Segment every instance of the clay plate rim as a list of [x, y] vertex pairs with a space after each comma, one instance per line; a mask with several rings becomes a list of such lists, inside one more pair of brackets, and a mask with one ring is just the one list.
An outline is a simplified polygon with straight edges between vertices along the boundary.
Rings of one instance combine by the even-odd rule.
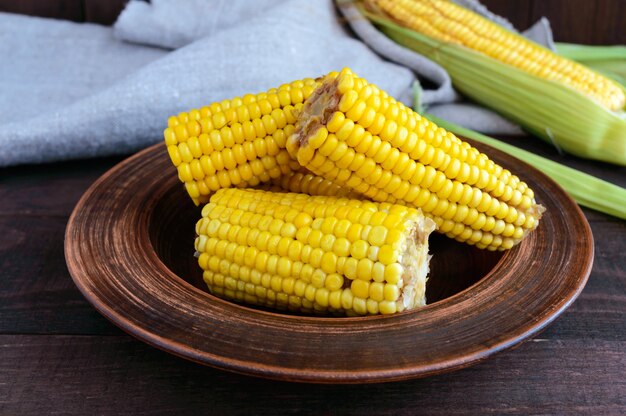
[[[96, 291], [98, 279], [105, 278], [100, 267], [85, 268], [94, 259], [86, 258], [80, 244], [99, 244], [81, 239], [77, 233], [93, 221], [95, 213], [86, 218], [84, 214], [101, 193], [112, 186], [124, 181], [124, 172], [148, 159], [163, 158], [166, 152], [162, 144], [154, 145], [121, 162], [102, 176], [87, 190], [74, 209], [66, 228], [65, 251], [68, 268], [76, 285], [90, 303], [109, 320], [128, 333], [151, 345], [181, 357], [203, 364], [239, 373], [283, 380], [324, 383], [356, 383], [390, 381], [433, 375], [465, 367], [478, 362], [497, 352], [511, 347], [538, 332], [555, 319], [575, 300], [582, 290], [590, 273], [593, 260], [593, 239], [590, 228], [580, 208], [558, 185], [537, 170], [514, 158], [482, 144], [471, 143], [499, 163], [518, 173], [523, 172], [524, 178], [535, 191], [542, 203], [549, 201], [552, 206], [539, 228], [520, 245], [504, 255], [490, 273], [474, 285], [450, 297], [420, 309], [395, 315], [354, 318], [319, 318], [288, 315], [257, 310], [222, 300], [198, 289], [170, 271], [159, 259], [150, 244], [144, 245], [145, 267], [157, 268], [165, 280], [198, 296], [203, 297], [222, 310], [235, 311], [265, 322], [280, 321], [279, 326], [301, 324], [312, 326], [331, 327], [341, 338], [341, 329], [347, 326], [365, 331], [374, 326], [382, 326], [387, 329], [412, 323], [411, 317], [434, 310], [439, 315], [480, 294], [487, 283], [497, 285], [503, 268], [515, 266], [514, 272], [524, 272], [524, 263], [533, 252], [523, 248], [539, 249], [549, 241], [544, 234], [548, 224], [560, 219], [556, 231], [573, 234], [575, 238], [560, 238], [558, 252], [570, 251], [575, 252], [567, 258], [577, 263], [568, 267], [569, 274], [557, 276], [564, 292], [546, 304], [527, 312], [528, 322], [500, 335], [499, 339], [476, 349], [476, 345], [468, 345], [468, 353], [457, 353], [429, 362], [413, 363], [382, 368], [355, 368], [348, 371], [323, 368], [297, 368], [275, 364], [269, 364], [249, 359], [239, 359], [212, 352], [206, 348], [196, 348], [168, 333], [160, 334], [151, 329], [157, 322], [149, 315], [139, 316], [129, 314]], [[545, 267], [554, 276], [564, 264], [550, 264], [558, 256], [550, 256]], [[261, 333], [256, 342], [263, 342], [262, 326], [257, 326]], [[510, 269], [506, 277], [516, 275]], [[525, 257], [520, 258], [520, 253], [526, 253]], [[149, 241], [147, 236], [139, 236]]]

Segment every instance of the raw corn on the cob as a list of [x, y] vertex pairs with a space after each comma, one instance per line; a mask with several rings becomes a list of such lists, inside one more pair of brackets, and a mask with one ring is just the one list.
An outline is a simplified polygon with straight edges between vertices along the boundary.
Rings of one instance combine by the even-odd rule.
[[[626, 166], [626, 115], [624, 107], [624, 96], [626, 88], [581, 65], [559, 57], [546, 49], [451, 2], [439, 0], [410, 0], [410, 5], [417, 3], [434, 10], [417, 14], [406, 8], [402, 9], [396, 7], [393, 13], [384, 11], [382, 5], [391, 3], [384, 0], [347, 0], [342, 7], [350, 7], [354, 3], [357, 9], [392, 40], [438, 63], [448, 72], [456, 89], [473, 100], [496, 111], [562, 151], [582, 157]], [[414, 16], [432, 25], [437, 22], [447, 37], [438, 37], [431, 31], [422, 31], [410, 21]], [[394, 5], [409, 5], [409, 0], [397, 0]]]
[[440, 232], [457, 240], [492, 250], [510, 249], [538, 225], [543, 208], [535, 202], [533, 191], [515, 175], [499, 166], [470, 145], [411, 110], [365, 80], [344, 69], [335, 77], [329, 76], [315, 90], [302, 109], [294, 132], [287, 141], [287, 150], [307, 169], [340, 185], [346, 186], [373, 200], [402, 204], [417, 207], [434, 220]]
[[425, 287], [428, 270], [428, 237], [434, 228], [434, 223], [417, 209], [397, 205], [342, 198], [230, 188], [217, 191], [202, 211], [202, 219], [197, 223], [195, 247], [199, 255], [198, 261], [203, 271], [203, 277], [211, 292], [218, 296], [250, 304], [308, 313], [333, 313], [339, 315], [389, 314], [425, 305]]
[[[311, 78], [292, 82], [256, 95], [251, 94], [213, 104], [209, 106], [170, 117], [164, 135], [169, 155], [178, 172], [179, 178], [196, 205], [207, 202], [210, 194], [218, 189], [230, 187], [249, 187], [288, 175], [300, 169], [298, 163], [290, 157], [285, 148], [286, 139], [294, 130], [295, 114], [319, 82]], [[327, 183], [315, 189], [333, 190], [333, 184]]]
[[626, 96], [622, 88], [615, 82], [575, 62], [560, 56], [546, 48], [530, 41], [475, 13], [448, 0], [366, 0], [370, 5], [378, 7], [393, 19], [405, 26], [430, 37], [449, 43], [459, 44], [536, 76], [565, 84], [588, 96], [608, 109], [615, 111], [623, 109], [626, 102]]

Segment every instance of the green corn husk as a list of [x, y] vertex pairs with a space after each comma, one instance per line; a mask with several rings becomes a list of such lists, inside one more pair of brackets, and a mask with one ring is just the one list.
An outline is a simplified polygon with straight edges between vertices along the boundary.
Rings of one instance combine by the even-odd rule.
[[613, 46], [596, 46], [560, 43], [556, 43], [556, 49], [558, 54], [569, 59], [576, 61], [620, 83], [621, 85], [626, 86], [626, 46], [619, 45]]
[[429, 114], [424, 115], [439, 126], [460, 136], [475, 140], [505, 152], [537, 168], [556, 182], [580, 205], [608, 214], [621, 219], [626, 219], [626, 189], [577, 170], [558, 163], [530, 152], [454, 124]]
[[608, 110], [591, 99], [573, 89], [556, 82], [545, 80], [527, 73], [463, 46], [439, 41], [398, 25], [386, 17], [373, 14], [365, 9], [361, 3], [356, 3], [362, 14], [369, 19], [392, 40], [421, 54], [438, 63], [448, 71], [456, 88], [468, 97], [496, 111], [523, 127], [531, 133], [553, 144], [564, 151], [579, 156], [626, 166], [626, 112], [617, 113]]

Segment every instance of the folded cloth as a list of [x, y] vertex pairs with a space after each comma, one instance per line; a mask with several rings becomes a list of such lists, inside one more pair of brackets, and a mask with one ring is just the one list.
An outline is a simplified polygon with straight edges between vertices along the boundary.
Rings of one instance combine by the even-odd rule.
[[[131, 152], [161, 140], [168, 116], [226, 98], [267, 89], [295, 79], [317, 76], [347, 66], [407, 104], [411, 105], [414, 86], [418, 78], [432, 82], [435, 88], [422, 94], [428, 103], [448, 103], [458, 99], [444, 70], [433, 63], [395, 44], [367, 37], [352, 23], [352, 28], [367, 44], [357, 40], [337, 13], [331, 0], [259, 0], [255, 2], [236, 0], [210, 2], [210, 10], [202, 9], [206, 3], [196, 0], [175, 3], [186, 10], [177, 14], [168, 0], [155, 0], [137, 9], [136, 1], [131, 1], [113, 29], [96, 26], [0, 14], [0, 25], [4, 28], [0, 51], [6, 59], [0, 62], [0, 78], [15, 86], [7, 89], [0, 103], [0, 113], [11, 114], [0, 120], [0, 166], [63, 160]], [[170, 48], [188, 44], [172, 52], [116, 41], [114, 37]], [[515, 126], [492, 123], [496, 128], [510, 129]], [[34, 87], [28, 74], [36, 74]], [[253, 18], [247, 7], [259, 12]], [[476, 107], [471, 111], [484, 112], [488, 111]]]
[[40, 18], [14, 14], [0, 13], [0, 103], [0, 123], [21, 122], [43, 114], [50, 113], [106, 88], [120, 79], [167, 53], [161, 49], [127, 44], [114, 39], [110, 28], [94, 24], [80, 24], [67, 21]]
[[222, 0], [184, 0], [180, 1], [162, 0], [151, 0], [151, 2], [141, 1], [130, 1], [115, 23], [114, 33], [117, 38], [130, 42], [147, 45], [152, 45], [172, 49], [177, 49], [203, 37], [210, 36], [221, 30], [238, 25], [280, 3], [285, 0], [240, 1]]

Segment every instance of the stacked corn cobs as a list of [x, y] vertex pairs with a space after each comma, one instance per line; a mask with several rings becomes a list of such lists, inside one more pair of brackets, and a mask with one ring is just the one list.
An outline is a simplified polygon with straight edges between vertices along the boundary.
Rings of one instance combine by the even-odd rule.
[[456, 240], [491, 250], [504, 250], [513, 247], [538, 225], [543, 208], [535, 202], [532, 190], [516, 176], [452, 134], [435, 125], [345, 68], [319, 79], [297, 81], [263, 93], [228, 100], [170, 118], [165, 136], [168, 152], [187, 191], [196, 204], [204, 204], [195, 243], [205, 282], [215, 295], [247, 303], [301, 312], [357, 315], [394, 313], [424, 305], [428, 265], [428, 236], [434, 229]]
[[626, 166], [626, 115], [624, 111], [626, 93], [622, 85], [580, 64], [562, 57], [545, 48], [518, 35], [479, 15], [448, 0], [360, 0], [362, 12], [393, 40], [437, 62], [448, 71], [456, 88], [469, 97], [497, 111], [563, 150], [579, 156]]

